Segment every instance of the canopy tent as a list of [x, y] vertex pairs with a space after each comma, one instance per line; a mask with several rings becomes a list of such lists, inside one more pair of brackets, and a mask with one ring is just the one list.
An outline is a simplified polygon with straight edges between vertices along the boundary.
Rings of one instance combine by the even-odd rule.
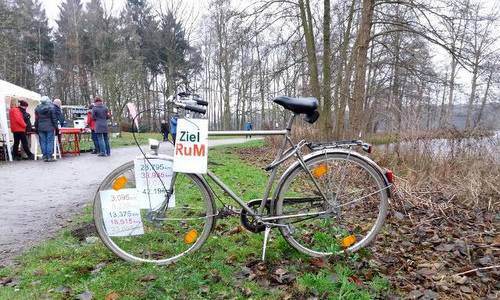
[[16, 106], [18, 101], [21, 100], [28, 102], [28, 107], [27, 112], [30, 113], [33, 124], [35, 118], [34, 111], [35, 107], [40, 103], [41, 95], [37, 93], [23, 88], [8, 82], [0, 80], [0, 134], [5, 137], [6, 145], [8, 149], [9, 160], [12, 161], [12, 154], [10, 150], [11, 146], [12, 135], [10, 129], [9, 119], [9, 114], [8, 112], [12, 104]]

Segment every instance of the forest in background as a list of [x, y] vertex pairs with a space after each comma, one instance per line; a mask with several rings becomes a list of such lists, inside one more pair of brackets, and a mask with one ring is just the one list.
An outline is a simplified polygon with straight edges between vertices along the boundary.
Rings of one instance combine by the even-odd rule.
[[[107, 11], [101, 0], [63, 0], [55, 28], [50, 28], [40, 0], [0, 0], [0, 78], [50, 97], [62, 99], [64, 104], [88, 105], [95, 95], [103, 97], [113, 112], [117, 122], [126, 122], [125, 104], [134, 102], [139, 110], [152, 109], [142, 119], [143, 131], [156, 129], [160, 119], [165, 117], [157, 109], [166, 107], [166, 100], [169, 95], [188, 89], [195, 91], [208, 101], [210, 126], [214, 129], [241, 129], [246, 121], [254, 122], [254, 128], [267, 128], [284, 119], [283, 111], [269, 100], [277, 95], [313, 96], [319, 99], [321, 116], [317, 126], [323, 137], [365, 136], [380, 131], [394, 133], [423, 131], [457, 127], [464, 129], [486, 128], [495, 129], [499, 108], [499, 39], [498, 6], [487, 1], [467, 0], [402, 0], [295, 0], [287, 1], [271, 0], [249, 1], [207, 0], [207, 10], [191, 11], [180, 1], [166, 1], [128, 0], [123, 10], [117, 15]], [[455, 109], [462, 113], [462, 123], [457, 126]], [[436, 57], [445, 62], [438, 65]]]

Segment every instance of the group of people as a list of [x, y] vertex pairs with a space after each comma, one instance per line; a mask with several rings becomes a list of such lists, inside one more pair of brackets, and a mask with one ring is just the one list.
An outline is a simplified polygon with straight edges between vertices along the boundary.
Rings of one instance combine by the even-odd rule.
[[[59, 98], [51, 101], [49, 97], [43, 96], [40, 103], [35, 109], [35, 118], [34, 127], [31, 121], [31, 115], [26, 111], [29, 105], [25, 100], [20, 100], [16, 106], [14, 101], [9, 111], [10, 127], [13, 134], [14, 142], [12, 151], [12, 155], [15, 160], [22, 160], [21, 156], [19, 152], [20, 143], [26, 155], [26, 159], [34, 160], [34, 154], [30, 151], [31, 138], [31, 134], [37, 133], [42, 154], [42, 159], [46, 162], [52, 162], [56, 160], [53, 158], [55, 142], [54, 141], [57, 135], [59, 145], [61, 145], [61, 136], [58, 130], [66, 125], [65, 119], [61, 109], [62, 102]], [[108, 119], [110, 119], [111, 115], [108, 109], [104, 104], [102, 99], [97, 97], [91, 106], [87, 116], [87, 123], [91, 129], [94, 146], [93, 153], [99, 156], [110, 156], [110, 149], [108, 133]]]
[[42, 159], [46, 162], [51, 162], [55, 161], [53, 157], [54, 147], [54, 139], [57, 134], [60, 142], [59, 128], [65, 126], [65, 120], [61, 109], [62, 101], [56, 98], [53, 102], [46, 96], [42, 96], [40, 104], [35, 109], [35, 121], [33, 126], [31, 120], [31, 115], [26, 111], [29, 105], [25, 100], [20, 100], [17, 106], [14, 104], [9, 111], [10, 126], [13, 134], [14, 140], [12, 155], [15, 160], [20, 160], [19, 147], [20, 143], [28, 159], [34, 159], [34, 154], [30, 151], [31, 134], [34, 133], [38, 134], [40, 147], [42, 154]]

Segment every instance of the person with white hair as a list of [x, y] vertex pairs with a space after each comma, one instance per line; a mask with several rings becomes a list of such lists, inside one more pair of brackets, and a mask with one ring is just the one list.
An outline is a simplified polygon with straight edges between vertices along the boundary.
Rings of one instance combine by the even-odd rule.
[[55, 113], [54, 112], [54, 106], [50, 100], [50, 98], [44, 95], [41, 99], [41, 103], [36, 107], [35, 112], [35, 129], [38, 134], [39, 138], [41, 151], [45, 162], [50, 162], [55, 161], [52, 157], [54, 149], [54, 143], [55, 131], [58, 125]]

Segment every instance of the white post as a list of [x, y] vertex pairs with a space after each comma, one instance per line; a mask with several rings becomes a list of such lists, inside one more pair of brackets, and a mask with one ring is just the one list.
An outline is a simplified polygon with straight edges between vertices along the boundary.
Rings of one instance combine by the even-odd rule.
[[12, 153], [11, 149], [11, 145], [9, 135], [7, 132], [6, 136], [6, 140], [7, 150], [10, 163], [11, 162], [13, 161]]

